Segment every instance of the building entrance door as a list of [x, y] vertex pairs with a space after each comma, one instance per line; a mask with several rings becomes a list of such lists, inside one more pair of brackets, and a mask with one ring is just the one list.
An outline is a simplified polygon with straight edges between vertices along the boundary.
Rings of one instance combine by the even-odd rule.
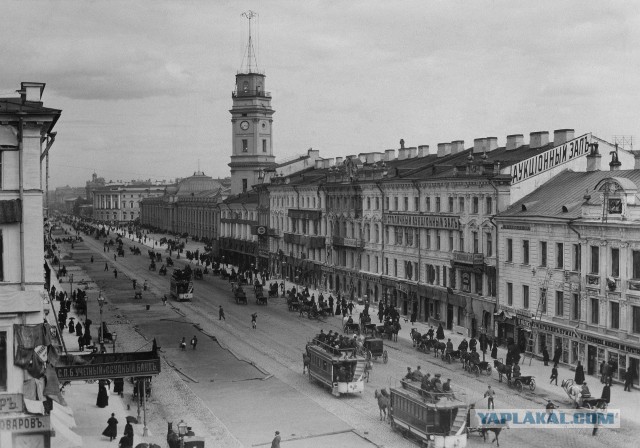
[[592, 345], [588, 345], [588, 352], [587, 371], [589, 375], [593, 375], [599, 373], [597, 370], [598, 366], [597, 365], [597, 348]]
[[454, 314], [453, 305], [449, 304], [447, 306], [446, 329], [451, 330], [453, 325]]

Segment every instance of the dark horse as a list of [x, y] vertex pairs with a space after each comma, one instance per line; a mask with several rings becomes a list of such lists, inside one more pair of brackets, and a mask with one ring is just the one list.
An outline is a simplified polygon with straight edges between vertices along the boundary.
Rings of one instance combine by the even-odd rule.
[[500, 361], [498, 360], [494, 360], [494, 367], [498, 373], [499, 375], [499, 382], [502, 382], [502, 377], [504, 374], [507, 378], [508, 383], [510, 383], [511, 377], [511, 373], [512, 369], [510, 364], [504, 364]]
[[487, 432], [492, 432], [495, 434], [495, 438], [493, 442], [491, 443], [496, 442], [498, 448], [499, 446], [499, 435], [503, 428], [497, 427], [499, 428], [485, 428], [481, 429], [481, 432], [483, 437], [483, 441], [486, 442], [486, 438]]

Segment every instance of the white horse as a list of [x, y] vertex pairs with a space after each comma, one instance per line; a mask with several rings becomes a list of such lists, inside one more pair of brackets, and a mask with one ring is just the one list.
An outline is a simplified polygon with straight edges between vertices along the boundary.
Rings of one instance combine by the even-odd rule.
[[564, 379], [561, 384], [562, 388], [566, 391], [567, 395], [572, 399], [577, 408], [580, 406], [582, 401], [582, 387], [576, 384], [573, 379]]
[[380, 420], [387, 420], [387, 410], [389, 407], [390, 398], [388, 393], [386, 389], [381, 389], [381, 393], [376, 389], [374, 393], [374, 396], [377, 400], [379, 408], [380, 414]]

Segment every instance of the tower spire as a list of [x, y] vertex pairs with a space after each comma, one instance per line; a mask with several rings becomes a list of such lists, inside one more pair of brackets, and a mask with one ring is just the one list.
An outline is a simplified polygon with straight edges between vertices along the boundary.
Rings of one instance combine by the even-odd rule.
[[241, 15], [248, 20], [248, 25], [249, 35], [245, 53], [243, 57], [243, 63], [242, 61], [241, 72], [243, 69], [245, 73], [259, 73], [258, 68], [256, 53], [253, 43], [252, 30], [252, 20], [258, 17], [258, 15], [255, 11], [248, 10]]

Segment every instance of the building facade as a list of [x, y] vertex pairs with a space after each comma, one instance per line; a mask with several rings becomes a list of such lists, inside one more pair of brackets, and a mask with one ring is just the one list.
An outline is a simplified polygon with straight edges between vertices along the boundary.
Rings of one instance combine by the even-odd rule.
[[93, 190], [93, 219], [106, 222], [121, 223], [132, 222], [140, 217], [140, 204], [143, 199], [151, 197], [155, 197], [163, 195], [165, 190], [165, 185], [152, 183], [133, 183], [127, 184], [106, 185], [105, 187]]
[[[60, 110], [44, 107], [41, 99], [45, 83], [25, 83], [21, 85], [19, 98], [0, 98], [0, 200], [0, 398], [3, 403], [2, 416], [6, 421], [28, 417], [23, 412], [22, 397], [42, 401], [46, 398], [29, 393], [28, 388], [44, 378], [32, 375], [17, 365], [18, 361], [14, 357], [21, 340], [18, 336], [24, 329], [37, 331], [41, 334], [50, 328], [43, 325], [44, 315], [44, 300], [48, 299], [44, 286], [43, 255], [44, 240], [43, 231], [43, 195], [41, 158], [51, 147], [42, 143], [49, 141], [54, 135], [53, 129], [61, 114]], [[49, 417], [40, 415], [32, 417], [47, 430], [32, 432], [25, 428], [0, 431], [0, 447], [24, 446], [31, 443], [46, 447], [50, 446]], [[12, 410], [8, 403], [17, 405]]]
[[560, 361], [573, 366], [582, 361], [587, 374], [598, 375], [602, 361], [613, 361], [617, 366], [613, 378], [621, 381], [627, 369], [634, 371], [634, 383], [638, 384], [640, 365], [640, 276], [640, 233], [638, 223], [640, 216], [636, 194], [640, 179], [640, 170], [617, 170], [621, 166], [614, 161], [611, 170], [599, 171], [598, 155], [594, 155], [589, 172], [563, 172], [541, 188], [520, 200], [496, 218], [499, 229], [500, 273], [499, 335], [504, 338], [512, 338], [526, 350], [540, 356], [544, 347], [552, 354], [559, 347], [562, 351]]

